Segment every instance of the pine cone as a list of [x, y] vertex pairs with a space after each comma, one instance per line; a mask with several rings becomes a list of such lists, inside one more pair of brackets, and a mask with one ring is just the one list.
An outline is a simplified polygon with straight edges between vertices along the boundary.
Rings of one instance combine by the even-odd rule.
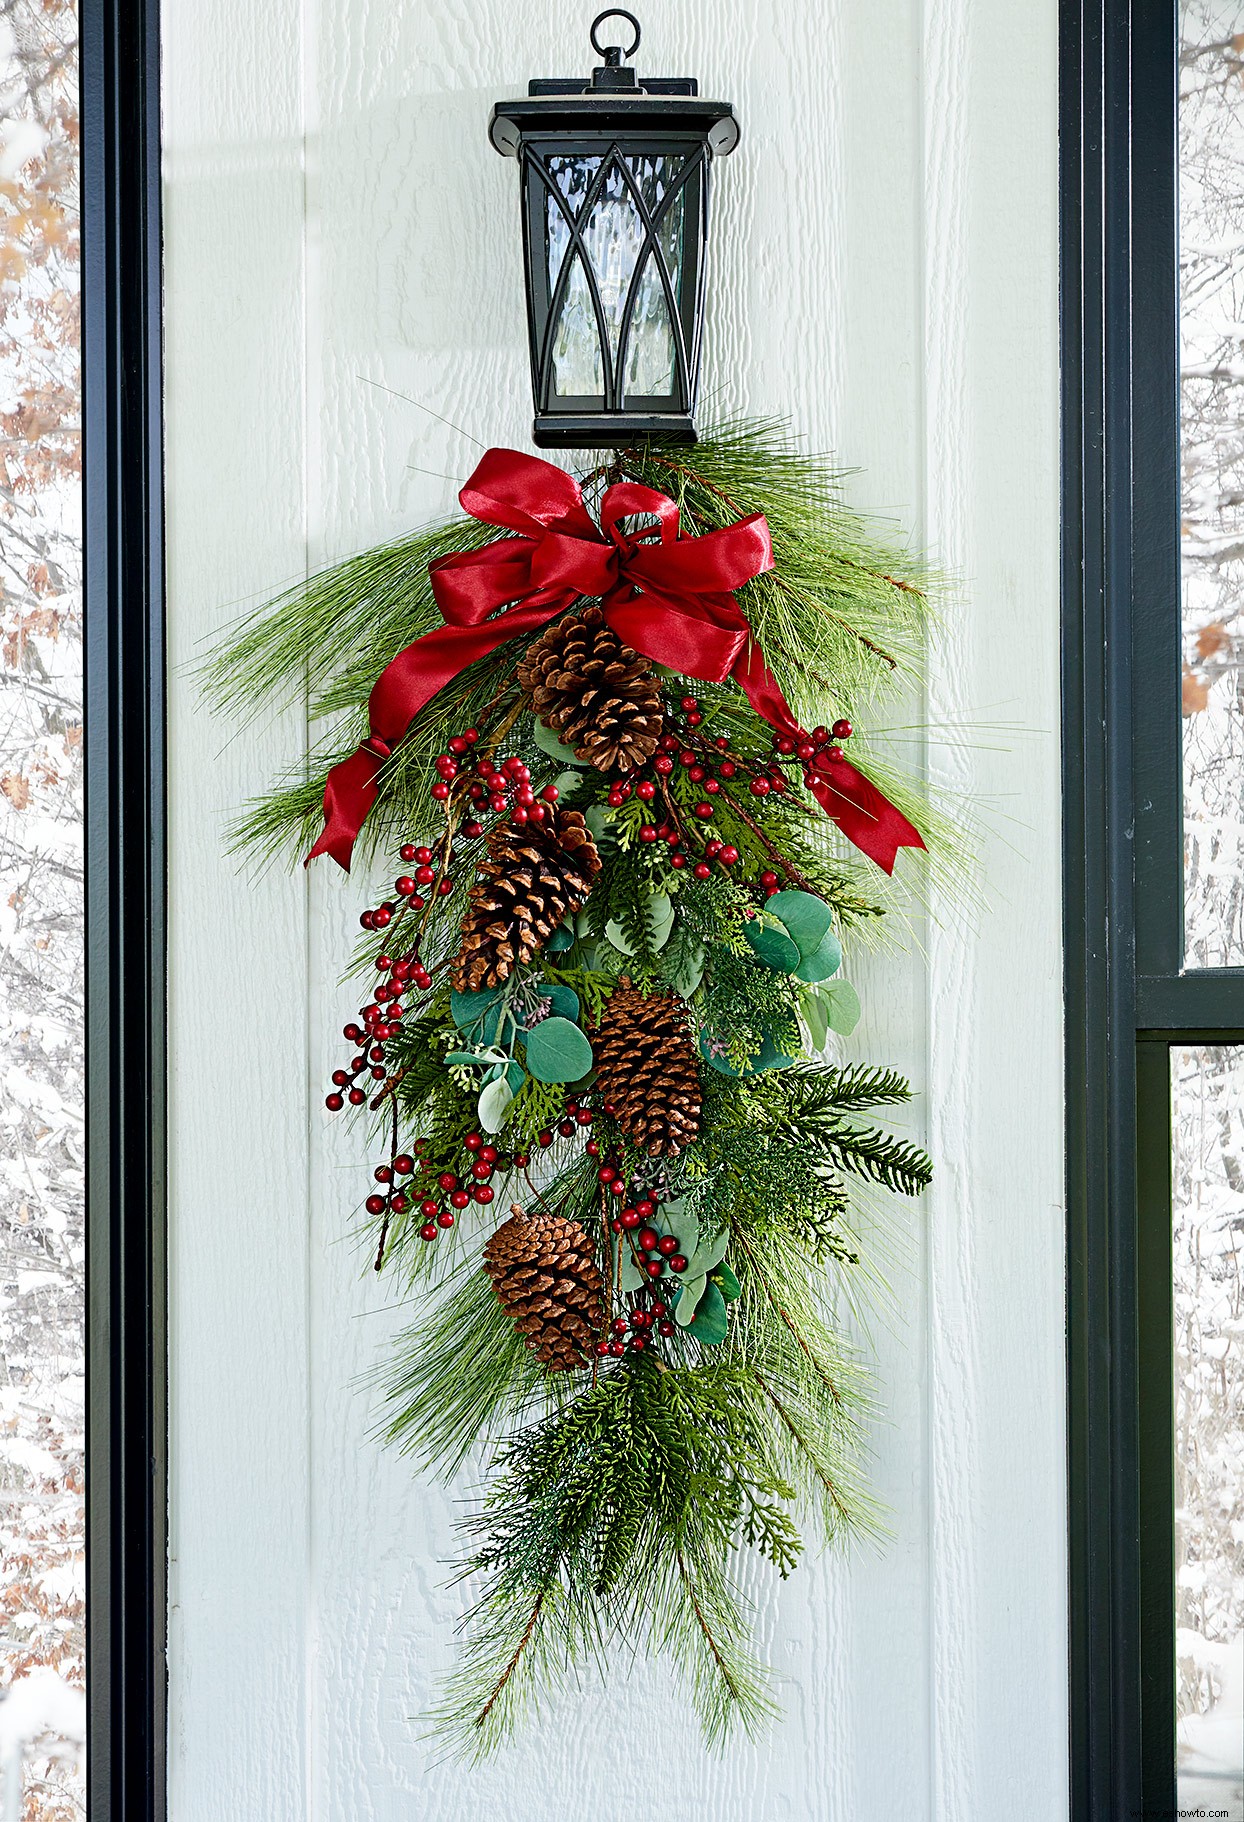
[[511, 1204], [512, 1216], [487, 1240], [482, 1260], [499, 1298], [515, 1327], [549, 1372], [578, 1368], [587, 1364], [603, 1329], [602, 1280], [590, 1239], [580, 1223], [537, 1209], [528, 1215], [518, 1204]]
[[697, 1061], [690, 1034], [685, 1001], [671, 991], [646, 995], [632, 988], [627, 977], [622, 977], [592, 1038], [597, 1073], [596, 1088], [606, 1102], [611, 1103], [620, 1125], [638, 1148], [655, 1157], [677, 1153], [697, 1138], [702, 1096]]
[[581, 812], [563, 809], [519, 829], [508, 823], [497, 823], [490, 836], [488, 855], [479, 868], [480, 875], [472, 889], [462, 929], [462, 944], [451, 970], [452, 986], [462, 992], [498, 986], [507, 979], [517, 964], [529, 962], [566, 916], [583, 906], [602, 863]]
[[605, 621], [601, 608], [592, 604], [577, 614], [565, 615], [551, 623], [525, 653], [517, 668], [517, 678], [537, 717], [574, 749], [577, 758], [602, 770], [630, 771], [643, 765], [656, 750], [662, 731], [660, 685], [650, 662], [626, 645]]

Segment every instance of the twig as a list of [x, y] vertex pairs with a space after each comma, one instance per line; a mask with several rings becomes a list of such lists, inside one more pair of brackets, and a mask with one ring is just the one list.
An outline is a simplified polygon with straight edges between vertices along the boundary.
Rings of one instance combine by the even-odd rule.
[[826, 1474], [784, 1406], [762, 1375], [757, 1372], [754, 1378], [777, 1411], [785, 1426], [808, 1458], [817, 1478], [825, 1488], [836, 1510], [843, 1519], [849, 1518], [849, 1513], [833, 1483]]
[[704, 1615], [688, 1574], [681, 1549], [675, 1552], [679, 1572], [698, 1623], [720, 1674], [733, 1700], [741, 1701], [741, 1693], [724, 1659]]
[[523, 1636], [484, 1706], [472, 1724], [477, 1728], [481, 1728], [514, 1671], [535, 1630], [545, 1598], [545, 1591], [541, 1590], [537, 1597]]

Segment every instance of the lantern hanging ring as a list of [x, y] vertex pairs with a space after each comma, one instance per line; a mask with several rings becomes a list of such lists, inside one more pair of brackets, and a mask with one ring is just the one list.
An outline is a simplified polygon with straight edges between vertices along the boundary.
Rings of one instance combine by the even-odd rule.
[[[641, 29], [637, 18], [626, 9], [610, 8], [599, 13], [593, 21], [590, 30], [590, 41], [594, 50], [614, 67], [624, 59], [634, 55], [641, 41]], [[629, 46], [605, 45], [600, 42], [597, 35], [598, 27], [609, 18], [619, 18], [627, 21], [633, 29], [634, 37]]]

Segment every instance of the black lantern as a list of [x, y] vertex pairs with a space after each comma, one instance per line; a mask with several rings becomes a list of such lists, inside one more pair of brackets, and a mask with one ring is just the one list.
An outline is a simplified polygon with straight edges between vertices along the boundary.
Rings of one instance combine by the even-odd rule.
[[[730, 104], [698, 99], [695, 79], [644, 78], [623, 62], [640, 44], [640, 26], [630, 13], [611, 8], [591, 25], [591, 44], [604, 59], [589, 81], [532, 79], [527, 98], [496, 104], [488, 128], [495, 149], [520, 161], [526, 286], [535, 415], [533, 440], [545, 447], [583, 447], [651, 435], [682, 444], [695, 443], [694, 417], [705, 290], [710, 166], [712, 157], [733, 151], [740, 135]], [[634, 33], [629, 47], [601, 44], [597, 30], [610, 17], [628, 21]]]

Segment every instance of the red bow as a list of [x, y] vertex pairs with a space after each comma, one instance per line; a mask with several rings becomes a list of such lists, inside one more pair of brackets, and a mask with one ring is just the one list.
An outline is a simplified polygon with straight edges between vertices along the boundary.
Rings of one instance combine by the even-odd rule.
[[[326, 851], [348, 871], [354, 841], [377, 795], [377, 774], [420, 710], [450, 679], [506, 641], [529, 635], [584, 596], [600, 598], [608, 624], [636, 651], [687, 676], [719, 682], [733, 676], [757, 712], [782, 733], [803, 736], [732, 592], [773, 565], [769, 528], [759, 513], [699, 537], [680, 537], [678, 507], [667, 496], [633, 482], [612, 485], [601, 498], [599, 530], [587, 511], [578, 484], [564, 469], [516, 451], [488, 450], [458, 497], [466, 513], [516, 534], [434, 561], [429, 571], [434, 597], [446, 623], [407, 646], [380, 674], [369, 697], [370, 734], [353, 755], [330, 770], [324, 792], [325, 825], [307, 861]], [[851, 764], [819, 755], [810, 789], [846, 835], [889, 873], [901, 845], [924, 846], [916, 829]], [[656, 517], [660, 540], [623, 533], [620, 522], [638, 515]]]

